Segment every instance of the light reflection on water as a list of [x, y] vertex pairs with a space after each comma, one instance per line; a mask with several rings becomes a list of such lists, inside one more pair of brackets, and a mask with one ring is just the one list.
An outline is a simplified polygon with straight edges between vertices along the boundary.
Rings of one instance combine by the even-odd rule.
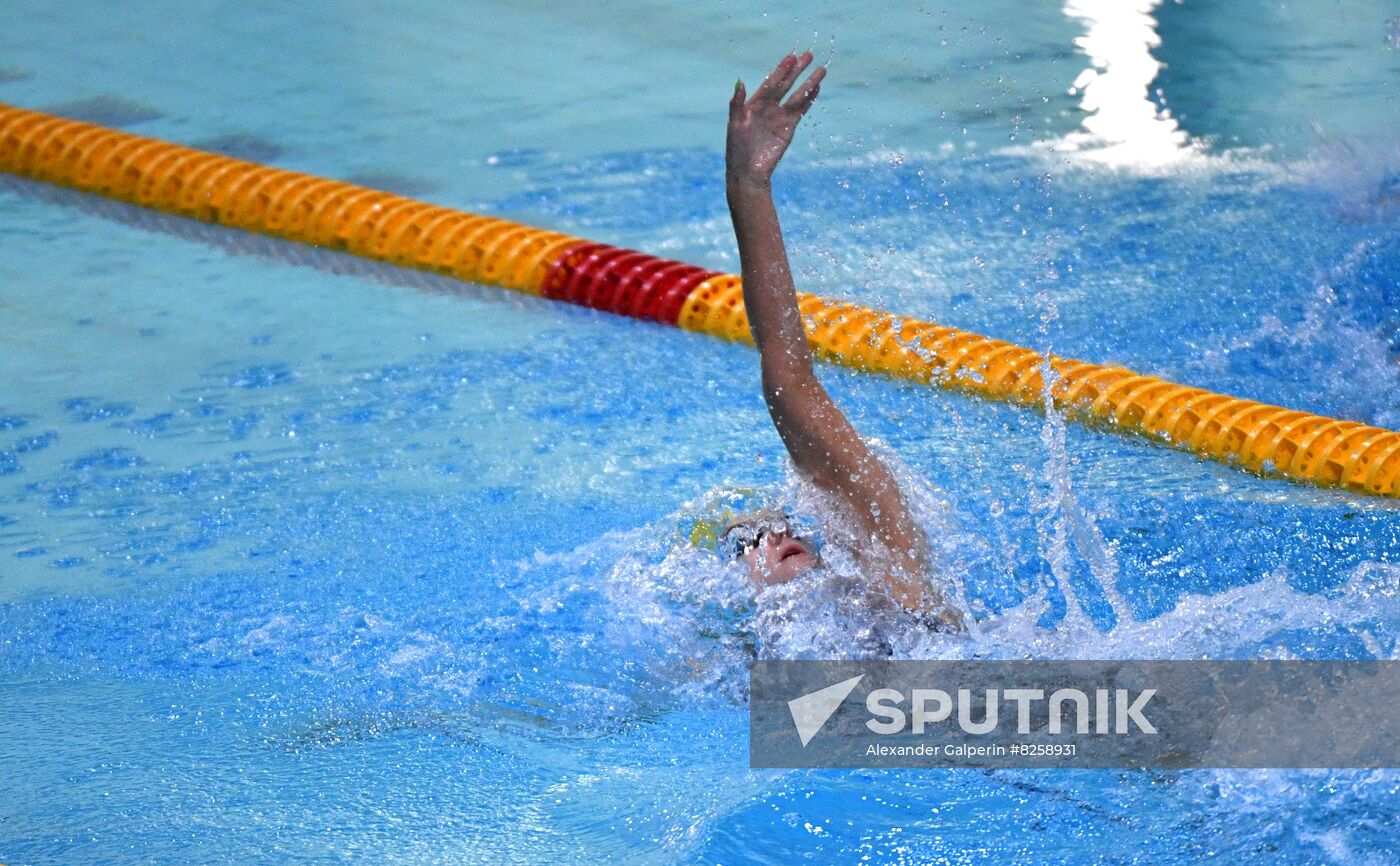
[[1166, 109], [1152, 98], [1152, 87], [1162, 66], [1151, 51], [1162, 43], [1152, 14], [1162, 0], [1067, 0], [1065, 14], [1083, 23], [1087, 31], [1074, 42], [1091, 62], [1074, 80], [1069, 93], [1081, 96], [1079, 106], [1088, 116], [1083, 119], [1084, 132], [1074, 133], [1061, 140], [1059, 146], [1083, 149], [1082, 155], [1113, 166], [1159, 168], [1184, 160], [1195, 150], [1188, 135]]

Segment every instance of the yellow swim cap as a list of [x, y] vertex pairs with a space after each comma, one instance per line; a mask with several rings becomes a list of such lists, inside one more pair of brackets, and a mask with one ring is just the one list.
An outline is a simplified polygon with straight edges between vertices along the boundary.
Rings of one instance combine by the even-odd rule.
[[679, 529], [679, 535], [692, 546], [718, 553], [724, 532], [735, 520], [743, 515], [760, 511], [768, 507], [768, 497], [756, 488], [725, 488], [707, 495], [694, 510], [688, 509]]

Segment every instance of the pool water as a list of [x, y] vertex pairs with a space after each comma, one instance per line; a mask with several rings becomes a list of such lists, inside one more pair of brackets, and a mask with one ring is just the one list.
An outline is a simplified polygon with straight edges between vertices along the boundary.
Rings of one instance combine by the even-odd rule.
[[[1187, 863], [1225, 854], [1236, 862], [1387, 863], [1399, 848], [1400, 777], [1393, 771], [778, 772], [749, 770], [741, 655], [710, 646], [703, 678], [685, 674], [728, 573], [674, 540], [717, 491], [791, 485], [749, 348], [537, 299], [408, 273], [0, 177], [0, 714], [0, 863], [311, 861], [456, 862]], [[800, 288], [1288, 407], [1400, 428], [1400, 111], [1394, 11], [1360, 0], [1332, 4], [1095, 2], [908, 5], [856, 22], [845, 4], [416, 4], [395, 8], [320, 0], [282, 7], [10, 2], [0, 9], [0, 99], [733, 271], [738, 269], [721, 185], [724, 105], [737, 74], [752, 84], [782, 51], [813, 44], [832, 74], [776, 182]], [[1395, 658], [1400, 611], [1400, 513], [1392, 502], [1287, 484], [1024, 410], [834, 368], [821, 375], [860, 429], [893, 448], [930, 510], [980, 636], [926, 654], [1066, 658]]]

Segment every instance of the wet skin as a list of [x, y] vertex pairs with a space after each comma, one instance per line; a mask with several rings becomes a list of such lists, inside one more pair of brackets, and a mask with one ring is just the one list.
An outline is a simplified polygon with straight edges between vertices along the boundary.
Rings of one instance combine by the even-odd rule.
[[747, 565], [750, 577], [759, 589], [793, 580], [818, 564], [820, 559], [809, 541], [790, 535], [787, 531], [770, 531], [763, 534], [758, 545], [744, 554], [741, 558]]

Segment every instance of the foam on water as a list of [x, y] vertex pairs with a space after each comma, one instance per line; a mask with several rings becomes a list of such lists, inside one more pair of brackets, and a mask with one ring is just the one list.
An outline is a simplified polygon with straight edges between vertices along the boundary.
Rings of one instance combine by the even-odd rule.
[[[1284, 569], [1259, 582], [1210, 595], [1185, 595], [1172, 611], [1144, 621], [1135, 621], [1126, 607], [1115, 609], [1120, 618], [1112, 629], [1096, 630], [1080, 613], [1048, 628], [1042, 623], [1046, 606], [1042, 598], [1028, 599], [1024, 604], [977, 621], [970, 637], [933, 635], [896, 653], [907, 658], [964, 658], [1161, 659], [1287, 657], [1334, 658], [1393, 658], [1396, 651], [1395, 619], [1400, 610], [1400, 567], [1382, 563], [1362, 563], [1352, 570], [1343, 585], [1325, 594], [1301, 592], [1292, 586]], [[757, 602], [742, 570], [706, 552], [678, 544], [655, 563], [638, 549], [629, 550], [610, 575], [610, 592], [620, 623], [638, 623], [635, 632], [623, 626], [621, 632], [638, 641], [645, 632], [671, 656], [694, 659], [696, 673], [714, 674], [705, 659], [722, 658], [722, 670], [731, 672], [754, 656], [756, 648], [742, 621]], [[803, 637], [814, 657], [860, 657], [858, 635], [849, 624], [813, 616]], [[822, 583], [804, 586], [816, 595], [807, 613], [842, 601], [836, 593], [821, 595]], [[978, 545], [963, 561], [990, 564], [991, 558]], [[659, 529], [640, 530], [636, 539], [654, 539]], [[964, 570], [958, 577], [971, 583], [983, 576]], [[714, 643], [697, 652], [701, 638]]]
[[[742, 564], [727, 562], [668, 528], [704, 517], [704, 505], [728, 494], [717, 489], [659, 522], [608, 541], [618, 559], [606, 576], [609, 639], [653, 657], [654, 670], [680, 695], [743, 697], [746, 664], [754, 658], [852, 658], [993, 659], [1396, 658], [1396, 622], [1400, 622], [1400, 567], [1378, 562], [1360, 562], [1337, 587], [1323, 593], [1298, 591], [1283, 566], [1257, 582], [1210, 594], [1184, 594], [1171, 610], [1140, 621], [1117, 587], [1119, 572], [1112, 548], [1090, 514], [1074, 497], [1063, 452], [1063, 424], [1052, 411], [1046, 423], [1052, 475], [1060, 476], [1035, 509], [1043, 514], [1040, 555], [1050, 564], [1049, 579], [1018, 604], [994, 613], [978, 609], [966, 635], [939, 634], [882, 610], [851, 603], [879, 577], [860, 574], [849, 552], [830, 540], [844, 533], [828, 530], [823, 567], [795, 581], [783, 591], [754, 589]], [[936, 542], [937, 572], [929, 577], [960, 609], [968, 610], [965, 591], [995, 579], [1001, 555], [982, 538], [957, 529], [956, 507], [886, 452], [928, 536]], [[792, 470], [783, 486], [766, 494], [769, 500], [790, 502], [833, 528], [849, 518]], [[581, 560], [594, 561], [599, 551], [591, 545], [576, 556], [551, 561], [567, 572]], [[1061, 593], [1060, 617], [1051, 617], [1051, 594]], [[1101, 608], [1079, 601], [1085, 595], [1106, 601], [1107, 618]]]

